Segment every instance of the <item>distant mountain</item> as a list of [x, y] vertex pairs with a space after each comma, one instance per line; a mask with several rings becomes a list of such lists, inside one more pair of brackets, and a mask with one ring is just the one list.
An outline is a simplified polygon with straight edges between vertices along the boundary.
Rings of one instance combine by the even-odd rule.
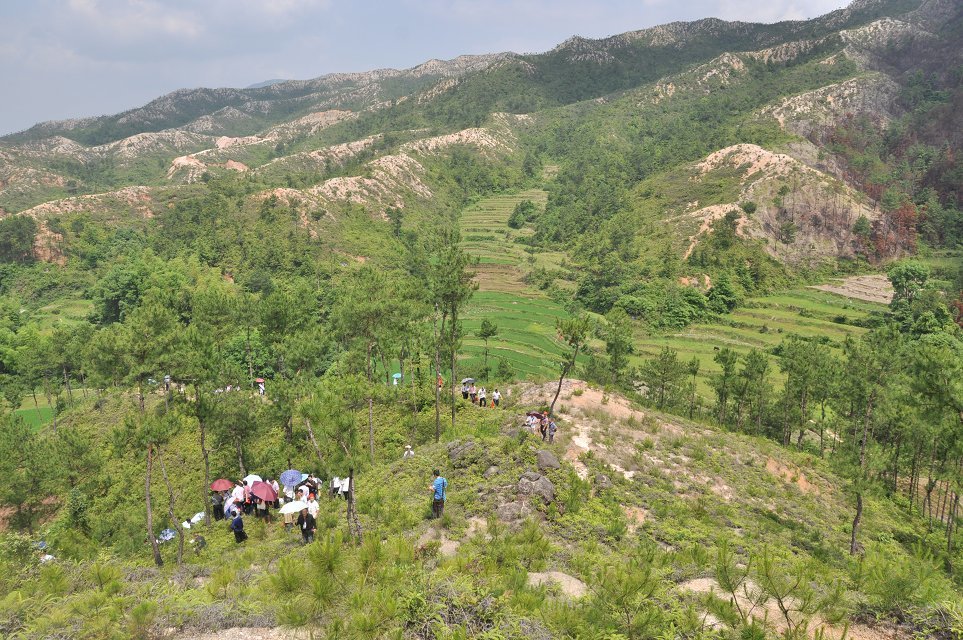
[[[243, 89], [182, 89], [119, 115], [43, 123], [0, 140], [0, 214], [24, 212], [43, 218], [110, 208], [111, 223], [161, 213], [183, 187], [229, 173], [246, 173], [254, 186], [299, 211], [306, 226], [335, 218], [339, 208], [363, 207], [377, 217], [388, 207], [425, 208], [455, 184], [466, 193], [479, 188], [478, 162], [499, 167], [503, 186], [541, 161], [557, 166], [545, 212], [532, 222], [533, 242], [568, 248], [593, 259], [619, 252], [626, 262], [667, 247], [685, 260], [711, 261], [702, 245], [724, 218], [739, 235], [782, 264], [814, 266], [826, 260], [868, 258], [884, 260], [913, 251], [916, 230], [939, 243], [956, 236], [954, 222], [938, 222], [928, 198], [951, 208], [963, 192], [956, 171], [961, 134], [957, 68], [963, 63], [963, 9], [953, 0], [860, 0], [814, 20], [756, 24], [708, 19], [668, 24], [596, 40], [574, 37], [543, 54], [504, 53], [428, 61], [411, 69], [329, 74], [312, 80], [273, 80]], [[933, 164], [900, 174], [906, 152], [924, 142]], [[930, 214], [925, 225], [914, 210], [926, 206]], [[458, 156], [447, 165], [437, 158], [451, 152]], [[883, 134], [892, 122], [897, 136]]]
[[271, 79], [249, 85], [244, 89], [255, 89], [267, 87], [276, 84], [285, 82], [289, 81], [286, 79]]

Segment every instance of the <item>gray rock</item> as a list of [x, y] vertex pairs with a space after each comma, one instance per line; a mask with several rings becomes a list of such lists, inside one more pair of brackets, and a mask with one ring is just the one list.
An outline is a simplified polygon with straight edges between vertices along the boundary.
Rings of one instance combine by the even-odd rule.
[[612, 487], [612, 483], [611, 479], [607, 475], [599, 473], [595, 475], [594, 479], [594, 483], [597, 489], [603, 490], [608, 489]]
[[510, 523], [525, 519], [531, 514], [531, 507], [525, 502], [510, 502], [500, 505], [496, 510], [496, 517], [503, 522]]
[[[517, 488], [519, 495], [524, 496], [538, 496], [547, 504], [555, 500], [555, 489], [553, 483], [547, 478], [538, 474], [526, 473], [520, 479]], [[535, 475], [536, 479], [531, 478]]]
[[489, 479], [498, 474], [499, 472], [499, 466], [491, 466], [484, 472], [483, 477], [485, 479]]
[[464, 441], [456, 441], [449, 444], [447, 448], [449, 458], [454, 468], [462, 468], [471, 465], [478, 457], [480, 452], [474, 441], [469, 439]]
[[561, 466], [559, 461], [555, 454], [551, 451], [542, 449], [536, 452], [536, 457], [537, 465], [540, 470], [555, 469], [560, 469]]

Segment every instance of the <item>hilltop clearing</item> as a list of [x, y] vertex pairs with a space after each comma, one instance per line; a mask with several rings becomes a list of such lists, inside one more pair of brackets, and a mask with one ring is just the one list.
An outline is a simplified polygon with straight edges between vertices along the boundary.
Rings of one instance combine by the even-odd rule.
[[[548, 445], [520, 426], [526, 412], [554, 393], [554, 385], [516, 385], [503, 409], [483, 411], [464, 402], [459, 408], [460, 434], [441, 444], [418, 444], [413, 459], [380, 460], [356, 477], [358, 508], [365, 538], [357, 547], [344, 535], [344, 501], [321, 496], [317, 542], [302, 547], [280, 523], [248, 518], [249, 540], [238, 547], [221, 523], [209, 528], [199, 523], [188, 532], [205, 537], [206, 547], [175, 564], [176, 540], [161, 547], [169, 566], [158, 569], [145, 566], [142, 549], [128, 560], [102, 554], [96, 559], [76, 559], [61, 532], [52, 551], [59, 557], [38, 569], [5, 577], [4, 632], [15, 638], [57, 633], [86, 638], [117, 624], [154, 637], [199, 640], [300, 637], [306, 633], [369, 629], [361, 636], [372, 637], [395, 631], [422, 639], [459, 626], [472, 638], [497, 631], [507, 638], [581, 636], [590, 627], [627, 628], [609, 606], [617, 588], [628, 589], [635, 604], [651, 614], [649, 625], [680, 624], [698, 639], [754, 625], [770, 634], [798, 628], [799, 638], [812, 637], [826, 623], [827, 637], [836, 638], [854, 611], [882, 611], [884, 590], [893, 588], [883, 567], [914, 561], [907, 541], [920, 524], [882, 496], [870, 498], [866, 511], [866, 561], [878, 569], [860, 578], [844, 552], [852, 503], [845, 484], [826, 461], [755, 438], [727, 432], [644, 409], [625, 398], [572, 379], [563, 385], [557, 442]], [[725, 615], [727, 571], [749, 564], [751, 580], [735, 595], [757, 601], [745, 620]], [[444, 519], [427, 520], [423, 487], [432, 467], [441, 467], [451, 486]], [[917, 600], [936, 590], [947, 604], [959, 596], [941, 577], [930, 574], [905, 594]], [[107, 411], [104, 420], [128, 399], [111, 398], [103, 408], [76, 411], [64, 428], [79, 428], [90, 434], [87, 411]], [[914, 617], [900, 626], [887, 625], [883, 632], [895, 638], [908, 638], [931, 619]], [[808, 583], [782, 591], [764, 566], [792, 575], [806, 574]], [[192, 510], [194, 500], [180, 478], [174, 479], [178, 510]], [[168, 453], [193, 470], [193, 454], [171, 442]], [[804, 598], [833, 595], [838, 599], [812, 608], [797, 606]], [[867, 639], [880, 630], [849, 621], [854, 636]], [[266, 443], [255, 437], [246, 442], [252, 456]], [[97, 498], [90, 506], [90, 518], [105, 515]], [[628, 582], [637, 570], [648, 576], [643, 583]], [[688, 609], [662, 608], [681, 599]], [[779, 604], [795, 603], [784, 618]], [[244, 607], [243, 622], [231, 612]], [[64, 608], [84, 616], [62, 616]]]

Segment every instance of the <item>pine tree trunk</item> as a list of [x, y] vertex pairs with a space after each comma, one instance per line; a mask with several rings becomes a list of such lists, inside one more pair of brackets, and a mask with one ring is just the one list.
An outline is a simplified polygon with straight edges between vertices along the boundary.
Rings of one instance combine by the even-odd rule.
[[72, 388], [70, 384], [69, 378], [66, 367], [64, 365], [63, 369], [64, 383], [68, 394], [68, 398], [71, 402], [73, 401], [72, 392]]
[[863, 502], [861, 492], [856, 492], [856, 513], [852, 525], [852, 529], [850, 547], [850, 554], [855, 555], [858, 549], [857, 536], [863, 509]]
[[153, 557], [155, 564], [159, 567], [163, 566], [163, 560], [160, 553], [158, 544], [153, 532], [153, 517], [151, 497], [151, 479], [153, 463], [153, 457], [154, 449], [152, 444], [148, 444], [145, 487], [145, 498], [147, 522], [147, 535], [152, 548]]
[[953, 548], [953, 535], [955, 527], [955, 522], [959, 504], [959, 494], [955, 493], [951, 509], [948, 515], [948, 520], [946, 529], [947, 543], [947, 561], [948, 563], [952, 561]]
[[354, 471], [353, 467], [349, 467], [349, 474], [348, 478], [349, 486], [346, 503], [347, 503], [346, 514], [349, 531], [359, 545], [363, 540], [363, 531], [355, 507], [355, 490]]
[[241, 438], [235, 433], [235, 444], [237, 460], [239, 467], [240, 473], [242, 478], [246, 476], [247, 474], [243, 459], [243, 454]]
[[205, 517], [205, 526], [209, 526], [211, 517], [212, 507], [209, 495], [211, 482], [210, 477], [210, 472], [209, 453], [206, 446], [206, 429], [202, 412], [201, 393], [199, 385], [195, 384], [195, 409], [198, 419], [200, 446], [204, 467], [204, 480], [205, 484], [202, 493]]
[[310, 440], [317, 456], [322, 469], [324, 466], [322, 454], [314, 434], [311, 422], [308, 418], [305, 418], [305, 422], [308, 432]]
[[456, 398], [455, 391], [456, 361], [457, 355], [455, 345], [455, 339], [456, 323], [453, 318], [450, 329], [452, 333], [451, 340], [450, 390], [451, 408], [451, 419], [452, 433], [455, 433], [456, 423]]
[[[435, 391], [435, 442], [440, 442], [440, 387], [435, 380], [431, 381]], [[440, 333], [438, 329], [437, 312], [436, 306], [436, 313], [433, 322], [433, 326], [435, 342], [434, 360], [435, 362], [435, 374], [437, 377], [440, 373]], [[444, 328], [442, 325], [442, 332]]]
[[183, 528], [177, 521], [175, 514], [175, 495], [166, 470], [166, 465], [162, 456], [162, 452], [159, 448], [157, 456], [162, 470], [162, 476], [166, 486], [168, 494], [168, 514], [173, 527], [176, 529], [178, 537], [177, 564], [179, 565], [183, 564], [184, 541], [184, 535]]
[[373, 418], [373, 401], [371, 388], [372, 386], [372, 377], [371, 356], [372, 344], [368, 342], [367, 349], [367, 356], [366, 365], [367, 369], [368, 393], [367, 401], [368, 405], [369, 456], [372, 463], [374, 462], [374, 441]]

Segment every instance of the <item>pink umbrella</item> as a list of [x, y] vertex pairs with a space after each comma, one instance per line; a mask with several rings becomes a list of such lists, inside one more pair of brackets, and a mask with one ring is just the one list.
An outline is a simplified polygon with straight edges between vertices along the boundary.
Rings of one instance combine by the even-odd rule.
[[276, 501], [278, 497], [277, 493], [272, 486], [262, 481], [257, 481], [252, 484], [250, 490], [251, 494], [267, 502], [272, 502]]

